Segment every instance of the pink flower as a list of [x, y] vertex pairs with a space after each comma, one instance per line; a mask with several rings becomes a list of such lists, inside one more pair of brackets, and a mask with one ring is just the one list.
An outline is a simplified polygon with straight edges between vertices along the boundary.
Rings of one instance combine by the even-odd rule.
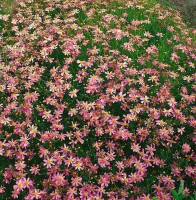
[[138, 179], [137, 177], [137, 173], [131, 173], [128, 177], [129, 182], [132, 183], [136, 183]]
[[19, 192], [15, 190], [13, 190], [12, 193], [12, 195], [11, 195], [14, 199], [18, 198]]
[[62, 196], [60, 194], [59, 190], [57, 189], [50, 194], [51, 200], [62, 200]]
[[18, 192], [22, 191], [25, 187], [24, 183], [22, 179], [19, 179], [16, 183], [16, 185], [14, 185], [14, 190]]
[[80, 90], [77, 89], [75, 89], [71, 91], [70, 90], [69, 95], [71, 98], [76, 97], [77, 97], [77, 92]]
[[72, 166], [75, 160], [76, 159], [71, 156], [69, 157], [65, 160], [65, 164], [69, 167], [72, 163]]
[[107, 187], [109, 185], [110, 181], [110, 176], [106, 173], [103, 174], [105, 175], [101, 175], [99, 181], [98, 182], [103, 188], [104, 186]]
[[40, 146], [40, 149], [39, 154], [40, 158], [45, 157], [47, 157], [49, 154], [49, 150], [45, 148], [42, 146]]
[[118, 161], [116, 162], [116, 166], [119, 170], [123, 170], [124, 169], [124, 165], [122, 161]]
[[33, 181], [29, 178], [24, 178], [22, 179], [24, 187], [24, 188], [28, 188], [29, 189], [33, 187]]
[[149, 54], [154, 54], [158, 52], [158, 48], [154, 45], [149, 47], [146, 49], [146, 52]]
[[34, 165], [30, 168], [30, 172], [35, 175], [39, 173], [40, 170], [38, 165]]
[[52, 158], [46, 157], [48, 158], [44, 159], [44, 164], [43, 165], [47, 168], [52, 168], [52, 167], [55, 163], [54, 164], [54, 159]]
[[20, 171], [23, 170], [26, 166], [26, 165], [24, 161], [20, 161], [15, 163], [16, 169]]
[[20, 142], [21, 140], [20, 146], [23, 148], [27, 148], [29, 145], [29, 141], [28, 143], [29, 138], [25, 135], [21, 137]]
[[155, 151], [156, 151], [155, 147], [152, 143], [151, 145], [147, 145], [147, 147], [145, 149], [148, 151], [146, 152], [153, 156]]
[[1, 186], [0, 187], [0, 194], [4, 193], [5, 191], [5, 187]]
[[189, 188], [185, 187], [182, 193], [188, 195], [190, 194]]
[[71, 197], [75, 197], [73, 196], [77, 194], [77, 188], [75, 187], [70, 187], [67, 192], [68, 196]]
[[147, 105], [149, 102], [149, 97], [145, 96], [144, 97], [140, 97], [141, 101], [142, 104]]
[[47, 120], [52, 118], [52, 114], [51, 113], [50, 115], [51, 111], [44, 111], [43, 114], [43, 119], [46, 119]]
[[54, 181], [55, 186], [64, 186], [65, 182], [65, 178], [63, 174], [58, 173], [54, 175], [52, 179], [53, 183]]
[[145, 195], [142, 196], [142, 200], [151, 200], [149, 193], [148, 195], [143, 194]]
[[182, 145], [182, 151], [183, 153], [187, 153], [190, 152], [191, 148], [189, 144], [185, 143]]
[[41, 199], [41, 191], [38, 189], [32, 189], [34, 190], [30, 190], [30, 195], [32, 200], [35, 199]]
[[77, 109], [73, 108], [69, 110], [68, 115], [73, 116], [77, 114]]
[[80, 199], [84, 200], [88, 199], [89, 195], [90, 197], [90, 192], [89, 187], [82, 187], [80, 190]]
[[188, 166], [186, 167], [185, 168], [185, 173], [190, 177], [194, 174], [196, 173], [196, 166], [194, 169], [192, 166]]
[[84, 165], [83, 167], [83, 161], [82, 163], [81, 159], [75, 159], [73, 163], [73, 165], [75, 168], [75, 169], [79, 170], [79, 171], [83, 169]]
[[72, 177], [71, 181], [72, 179], [72, 184], [73, 186], [77, 186], [81, 185], [82, 178], [80, 177]]
[[132, 148], [133, 152], [137, 152], [138, 153], [139, 152], [141, 147], [137, 144], [133, 143], [131, 146], [131, 150]]
[[167, 186], [168, 187], [172, 188], [174, 186], [174, 182], [176, 182], [171, 178], [172, 177], [167, 175], [163, 177], [163, 181]]
[[175, 101], [175, 98], [172, 98], [168, 100], [168, 105], [169, 103], [170, 107], [176, 107], [174, 106], [178, 103]]
[[101, 167], [105, 167], [110, 164], [110, 163], [106, 157], [102, 157], [104, 158], [98, 158], [98, 162]]

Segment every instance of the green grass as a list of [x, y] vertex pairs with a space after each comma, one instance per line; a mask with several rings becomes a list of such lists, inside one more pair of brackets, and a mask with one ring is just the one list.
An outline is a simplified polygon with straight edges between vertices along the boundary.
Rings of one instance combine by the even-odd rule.
[[14, 0], [2, 0], [1, 8], [1, 12], [0, 13], [7, 14], [11, 14], [13, 12], [16, 7], [16, 1]]

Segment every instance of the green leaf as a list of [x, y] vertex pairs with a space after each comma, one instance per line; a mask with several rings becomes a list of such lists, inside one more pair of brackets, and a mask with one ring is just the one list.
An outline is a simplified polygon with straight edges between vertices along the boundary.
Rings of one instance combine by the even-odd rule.
[[175, 198], [175, 200], [180, 200], [178, 194], [175, 190], [171, 190], [172, 193]]
[[178, 189], [178, 194], [182, 194], [182, 193], [184, 189], [184, 182], [183, 179], [180, 183], [179, 190]]
[[181, 200], [187, 197], [187, 195], [185, 194], [181, 194], [179, 198]]
[[196, 192], [192, 198], [191, 196], [191, 200], [196, 200]]
[[158, 200], [158, 198], [154, 197], [153, 196], [152, 200]]

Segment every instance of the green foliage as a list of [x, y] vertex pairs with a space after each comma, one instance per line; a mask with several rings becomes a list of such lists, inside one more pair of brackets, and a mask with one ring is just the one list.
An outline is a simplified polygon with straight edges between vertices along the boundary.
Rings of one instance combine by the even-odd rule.
[[181, 181], [178, 191], [178, 192], [175, 190], [171, 190], [172, 194], [175, 199], [176, 200], [181, 200], [187, 197], [187, 195], [185, 194], [183, 194], [184, 188], [184, 181]]

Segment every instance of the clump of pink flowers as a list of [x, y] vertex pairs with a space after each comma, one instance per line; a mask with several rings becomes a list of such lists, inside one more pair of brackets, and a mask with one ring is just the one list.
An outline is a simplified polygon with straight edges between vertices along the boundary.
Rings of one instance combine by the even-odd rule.
[[149, 6], [148, 2], [144, 0], [127, 1], [122, 4], [114, 1], [78, 0], [28, 0], [19, 2], [15, 12], [11, 15], [0, 14], [0, 22], [3, 26], [0, 36], [0, 159], [0, 195], [4, 198], [18, 199], [87, 200], [115, 199], [124, 200], [149, 200], [155, 197], [161, 200], [168, 200], [173, 199], [170, 189], [175, 189], [179, 186], [179, 182], [183, 180], [186, 188], [184, 192], [188, 195], [194, 193], [196, 173], [195, 161], [196, 155], [194, 149], [196, 141], [196, 108], [195, 104], [196, 96], [195, 50], [192, 39], [196, 33], [194, 29], [187, 28], [181, 19], [178, 12], [164, 7], [158, 4]]

